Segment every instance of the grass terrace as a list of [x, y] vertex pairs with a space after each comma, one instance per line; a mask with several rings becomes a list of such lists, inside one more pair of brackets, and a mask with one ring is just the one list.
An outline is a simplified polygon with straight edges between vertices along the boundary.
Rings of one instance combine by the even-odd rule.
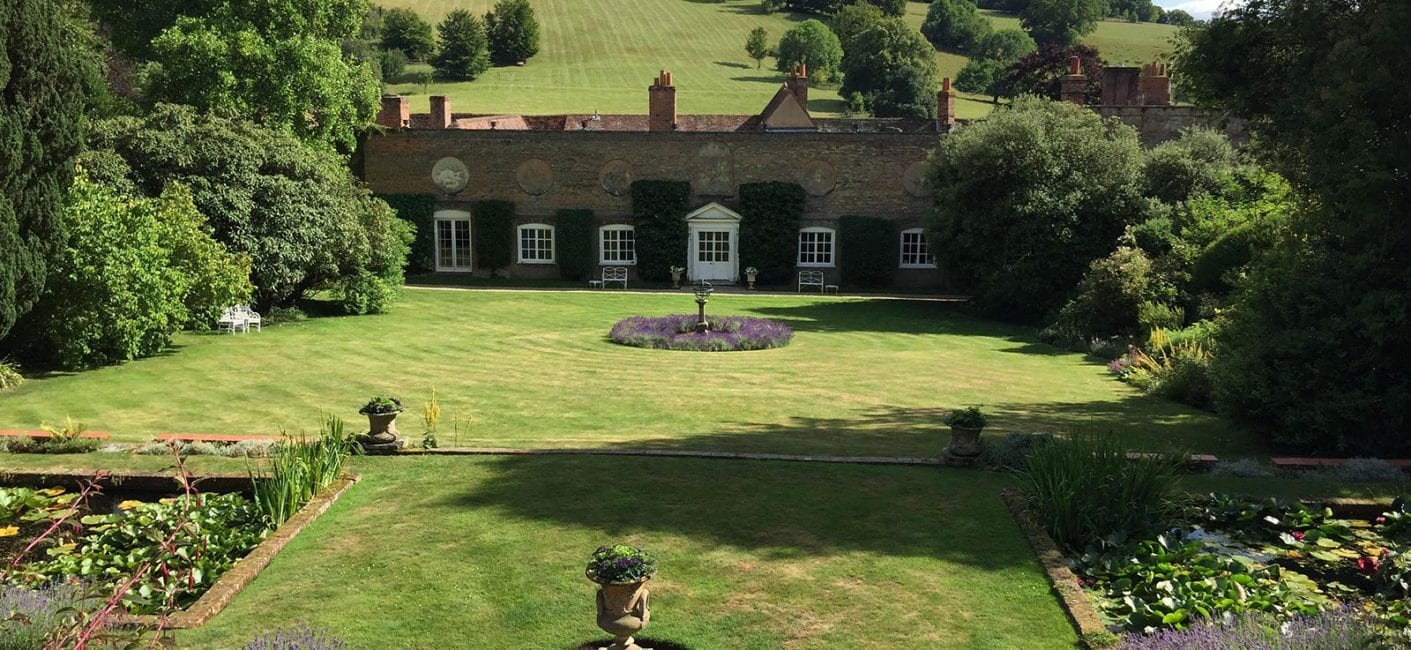
[[788, 347], [751, 352], [699, 353], [642, 349], [613, 344], [607, 331], [622, 317], [690, 312], [695, 306], [689, 293], [632, 293], [616, 291], [486, 291], [411, 289], [391, 314], [381, 316], [316, 318], [245, 334], [181, 334], [167, 354], [114, 367], [34, 378], [16, 392], [0, 395], [0, 428], [30, 429], [68, 416], [119, 441], [142, 442], [159, 433], [277, 434], [281, 430], [315, 430], [319, 411], [329, 409], [360, 427], [356, 409], [372, 394], [391, 391], [409, 406], [398, 426], [415, 441], [419, 436], [419, 407], [434, 387], [443, 408], [440, 445], [527, 448], [626, 447], [839, 455], [936, 456], [948, 437], [940, 418], [946, 409], [978, 403], [994, 416], [986, 435], [1025, 431], [1113, 431], [1134, 449], [1181, 448], [1220, 455], [1258, 453], [1254, 440], [1211, 414], [1142, 394], [1110, 377], [1101, 363], [1036, 342], [1025, 329], [972, 319], [952, 303], [924, 300], [723, 293], [712, 298], [707, 314], [763, 316], [795, 329]]
[[[431, 67], [414, 64], [399, 82], [390, 84], [387, 91], [411, 96], [412, 112], [429, 112], [427, 95], [447, 94], [456, 112], [545, 114], [602, 112], [607, 113], [646, 114], [647, 86], [661, 68], [672, 70], [678, 82], [678, 112], [685, 114], [755, 114], [762, 110], [785, 76], [772, 69], [773, 59], [767, 57], [761, 70], [744, 52], [745, 37], [755, 26], [765, 26], [774, 42], [789, 28], [813, 16], [787, 13], [759, 14], [759, 0], [535, 0], [534, 7], [541, 24], [541, 52], [523, 67], [496, 67], [474, 82], [432, 83], [426, 89], [412, 82], [414, 73]], [[1177, 31], [1170, 25], [1105, 21], [1083, 42], [1097, 46], [1109, 63], [1146, 63], [1171, 50], [1169, 40]], [[384, 0], [382, 7], [410, 7], [434, 25], [452, 10], [465, 8], [481, 16], [493, 6], [494, 0]], [[844, 107], [835, 89], [815, 88], [810, 92], [809, 111], [820, 116], [841, 116]], [[993, 109], [988, 97], [960, 95], [956, 111], [960, 118], [981, 118]], [[938, 51], [936, 55], [941, 75], [954, 77], [968, 60], [962, 55]], [[906, 21], [920, 29], [928, 4], [910, 1]], [[986, 11], [995, 29], [1019, 27], [1017, 16]]]

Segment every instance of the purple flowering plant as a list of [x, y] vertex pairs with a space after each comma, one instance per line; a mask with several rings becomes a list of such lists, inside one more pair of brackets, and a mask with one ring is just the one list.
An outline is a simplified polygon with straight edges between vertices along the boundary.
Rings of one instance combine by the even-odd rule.
[[246, 644], [244, 650], [346, 650], [347, 644], [334, 636], [326, 630], [312, 628], [306, 623], [301, 622], [297, 626], [287, 629], [282, 629], [260, 635]]
[[608, 546], [600, 546], [587, 564], [587, 573], [590, 579], [600, 583], [628, 583], [648, 579], [657, 571], [657, 561], [654, 556], [640, 548], [621, 544]]
[[696, 332], [697, 315], [678, 314], [661, 317], [632, 316], [617, 322], [610, 331], [610, 338], [616, 343], [644, 348], [698, 351], [731, 351], [756, 350], [783, 347], [793, 339], [793, 329], [768, 319], [738, 316], [720, 316], [708, 318], [711, 328], [708, 332]]

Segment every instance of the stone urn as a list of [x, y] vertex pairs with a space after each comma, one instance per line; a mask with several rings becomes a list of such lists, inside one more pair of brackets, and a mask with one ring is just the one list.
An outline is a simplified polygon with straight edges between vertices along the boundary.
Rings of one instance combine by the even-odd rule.
[[970, 465], [981, 452], [979, 440], [984, 427], [971, 427], [951, 425], [951, 440], [944, 450], [944, 456], [946, 461], [951, 464]]
[[747, 272], [747, 277], [748, 289], [752, 290], [755, 289], [757, 273], [753, 272]]
[[369, 431], [356, 440], [367, 454], [374, 454], [394, 453], [405, 446], [405, 441], [396, 428], [395, 421], [401, 411], [396, 411], [385, 413], [366, 413], [369, 420]]
[[598, 627], [614, 637], [614, 641], [609, 645], [600, 647], [599, 650], [651, 650], [637, 645], [633, 637], [648, 624], [650, 617], [648, 602], [649, 594], [646, 583], [651, 577], [644, 577], [632, 582], [614, 583], [600, 582], [589, 572], [587, 578], [600, 586], [596, 596], [596, 622]]
[[682, 271], [671, 270], [671, 274], [673, 286], [673, 289], [680, 289], [680, 283], [683, 273]]

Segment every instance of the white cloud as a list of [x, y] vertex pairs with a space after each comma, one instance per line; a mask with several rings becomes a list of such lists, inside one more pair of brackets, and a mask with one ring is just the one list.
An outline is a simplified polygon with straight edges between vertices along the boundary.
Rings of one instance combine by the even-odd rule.
[[1157, 4], [1168, 10], [1179, 9], [1184, 11], [1199, 19], [1206, 19], [1221, 9], [1244, 3], [1240, 0], [1157, 0]]

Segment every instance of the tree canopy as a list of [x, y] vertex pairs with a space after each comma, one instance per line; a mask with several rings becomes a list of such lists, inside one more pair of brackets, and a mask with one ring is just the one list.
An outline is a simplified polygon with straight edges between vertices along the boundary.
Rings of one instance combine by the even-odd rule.
[[496, 63], [503, 65], [510, 65], [528, 60], [538, 53], [540, 45], [540, 26], [533, 9], [528, 0], [499, 0], [491, 12], [486, 14], [485, 20], [491, 58]]
[[966, 53], [976, 52], [980, 44], [993, 31], [989, 20], [979, 13], [977, 6], [970, 0], [934, 0], [929, 6], [925, 20], [921, 27], [921, 31], [932, 44], [939, 48], [955, 52]]
[[1132, 128], [1100, 117], [1091, 110], [1071, 104], [1031, 97], [1018, 99], [1012, 107], [943, 138], [931, 179], [935, 206], [927, 227], [933, 248], [948, 277], [961, 286], [972, 287], [976, 302], [989, 313], [1032, 322], [1054, 312], [1087, 269], [1089, 261], [1106, 255], [1123, 229], [1142, 214], [1139, 182], [1141, 155], [1136, 133]]
[[763, 59], [767, 57], [771, 53], [772, 49], [770, 45], [767, 31], [762, 27], [755, 27], [748, 35], [745, 46], [746, 53], [757, 62], [757, 68], [759, 68]]
[[1384, 455], [1411, 452], [1411, 373], [1411, 338], [1404, 335], [1411, 323], [1411, 212], [1411, 88], [1404, 82], [1411, 70], [1405, 36], [1411, 29], [1411, 4], [1397, 0], [1249, 0], [1186, 32], [1187, 43], [1177, 56], [1178, 79], [1199, 104], [1245, 118], [1260, 144], [1258, 153], [1308, 198], [1295, 214], [1288, 234], [1253, 264], [1217, 337], [1221, 352], [1214, 364], [1217, 405], [1238, 421], [1269, 434], [1276, 443], [1307, 450]]
[[73, 161], [81, 146], [81, 121], [88, 102], [100, 84], [100, 59], [88, 47], [81, 23], [68, 10], [68, 4], [54, 0], [8, 0], [0, 5], [0, 339], [4, 339], [20, 317], [30, 311], [45, 287], [51, 264], [62, 244], [65, 230], [61, 208], [65, 190], [73, 176]]
[[843, 61], [844, 78], [840, 94], [862, 96], [869, 111], [879, 117], [934, 117], [936, 108], [937, 74], [934, 49], [919, 32], [898, 18], [888, 18], [856, 37], [853, 49], [845, 54]]
[[441, 79], [464, 81], [473, 80], [489, 69], [491, 65], [488, 37], [484, 22], [467, 10], [454, 10], [437, 27], [439, 42], [439, 50], [432, 62], [437, 77]]
[[400, 50], [409, 60], [424, 61], [431, 56], [435, 49], [432, 25], [410, 8], [395, 8], [385, 11], [382, 16], [381, 35], [381, 47], [386, 50]]
[[810, 19], [802, 22], [786, 31], [778, 44], [776, 56], [776, 68], [782, 72], [787, 72], [801, 64], [806, 65], [810, 76], [821, 82], [835, 81], [838, 77], [844, 53], [838, 36], [823, 23], [815, 19]]
[[1039, 44], [1075, 45], [1081, 37], [1093, 32], [1096, 28], [1097, 23], [1105, 14], [1108, 3], [1104, 0], [1031, 0], [1021, 13], [1021, 24]]

